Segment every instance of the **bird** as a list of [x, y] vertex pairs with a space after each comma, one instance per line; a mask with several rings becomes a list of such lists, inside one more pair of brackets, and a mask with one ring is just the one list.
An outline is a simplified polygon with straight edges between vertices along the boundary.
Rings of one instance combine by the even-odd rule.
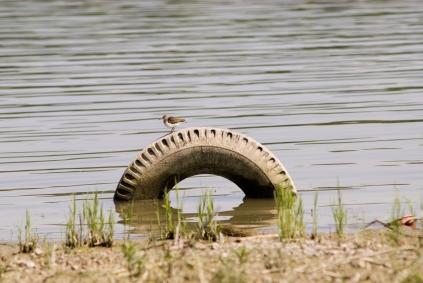
[[171, 128], [171, 132], [174, 132], [175, 127], [182, 123], [186, 121], [183, 117], [177, 117], [173, 116], [163, 115], [161, 119], [162, 119], [165, 126], [169, 128]]

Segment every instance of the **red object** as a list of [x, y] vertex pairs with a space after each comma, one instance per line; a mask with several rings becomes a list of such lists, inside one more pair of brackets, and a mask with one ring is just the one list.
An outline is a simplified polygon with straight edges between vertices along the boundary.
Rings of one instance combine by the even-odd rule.
[[401, 225], [407, 226], [412, 228], [415, 229], [416, 229], [416, 225], [417, 219], [415, 216], [411, 215], [404, 215], [404, 216], [397, 220], [398, 221], [402, 224]]

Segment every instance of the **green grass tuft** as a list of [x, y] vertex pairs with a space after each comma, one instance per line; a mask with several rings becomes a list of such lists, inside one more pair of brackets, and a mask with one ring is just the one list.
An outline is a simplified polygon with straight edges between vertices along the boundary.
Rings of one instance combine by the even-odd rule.
[[[83, 202], [82, 214], [80, 213], [77, 215], [77, 209], [75, 198], [74, 196], [70, 208], [70, 215], [66, 225], [66, 230], [65, 247], [73, 248], [85, 245], [92, 247], [100, 246], [105, 247], [110, 247], [113, 245], [115, 220], [114, 217], [114, 213], [110, 210], [106, 220], [106, 217], [103, 208], [100, 204], [97, 191], [93, 194], [88, 196]], [[78, 215], [79, 223], [79, 232], [77, 229], [77, 217]]]
[[311, 238], [313, 239], [317, 238], [318, 228], [318, 209], [317, 211], [318, 203], [318, 193], [317, 190], [314, 194], [313, 208], [312, 211], [312, 231]]
[[144, 258], [138, 254], [137, 255], [137, 251], [136, 247], [133, 242], [129, 241], [130, 240], [125, 240], [121, 246], [121, 250], [125, 259], [127, 264], [127, 268], [131, 277], [138, 277], [143, 273], [144, 269]]
[[399, 244], [400, 242], [401, 228], [401, 224], [399, 219], [402, 217], [402, 211], [400, 198], [397, 194], [394, 199], [394, 200], [391, 213], [391, 217], [389, 223], [390, 223], [389, 228], [390, 231], [388, 235], [391, 240], [396, 244]]
[[70, 215], [68, 220], [66, 224], [66, 233], [65, 246], [72, 248], [74, 248], [80, 245], [81, 241], [80, 234], [78, 234], [76, 227], [76, 215], [77, 211], [76, 204], [75, 196], [73, 196], [73, 197], [70, 209]]
[[113, 223], [106, 222], [103, 209], [98, 199], [98, 194], [96, 191], [91, 198], [89, 196], [83, 203], [83, 217], [84, 223], [87, 228], [87, 233], [85, 241], [89, 247], [101, 246], [106, 247], [110, 247], [113, 245], [114, 218], [110, 210], [109, 216], [109, 220], [113, 222]]
[[200, 239], [214, 241], [218, 239], [220, 235], [220, 231], [219, 226], [216, 220], [216, 212], [214, 208], [214, 201], [212, 196], [210, 192], [207, 192], [202, 195], [197, 211], [197, 215], [198, 219], [196, 232], [195, 234], [195, 238]]
[[25, 229], [24, 233], [25, 233], [24, 239], [22, 239], [22, 228], [18, 227], [18, 241], [19, 251], [22, 253], [30, 253], [34, 251], [36, 249], [39, 238], [39, 236], [35, 233], [32, 230], [31, 218], [28, 210], [26, 210], [25, 219], [25, 225], [24, 229]]
[[280, 186], [278, 186], [275, 191], [275, 200], [276, 204], [278, 225], [279, 235], [280, 239], [291, 239], [304, 236], [304, 212], [303, 205], [301, 197], [297, 196], [290, 190]]
[[332, 209], [332, 214], [334, 219], [335, 225], [336, 233], [338, 237], [343, 237], [346, 224], [347, 224], [347, 212], [342, 203], [342, 195], [340, 190], [338, 190], [337, 193], [337, 202]]

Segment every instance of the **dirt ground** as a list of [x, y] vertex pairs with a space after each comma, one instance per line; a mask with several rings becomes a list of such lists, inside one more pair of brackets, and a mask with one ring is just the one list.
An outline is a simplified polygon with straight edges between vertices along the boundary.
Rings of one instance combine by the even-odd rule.
[[0, 244], [0, 282], [7, 282], [386, 282], [423, 282], [423, 234], [421, 230], [407, 230], [395, 241], [395, 236], [388, 230], [368, 230], [353, 234], [349, 234], [340, 239], [334, 235], [322, 235], [316, 239], [304, 239], [280, 241], [276, 235], [270, 235], [243, 237], [225, 237], [217, 242], [212, 243], [200, 241], [160, 241], [132, 240], [126, 244], [127, 251], [132, 249], [132, 253], [127, 252], [125, 258], [122, 247], [123, 242], [116, 242], [112, 248], [93, 248], [83, 247], [70, 250], [57, 243], [39, 244], [35, 252], [28, 254], [19, 253], [18, 245]]

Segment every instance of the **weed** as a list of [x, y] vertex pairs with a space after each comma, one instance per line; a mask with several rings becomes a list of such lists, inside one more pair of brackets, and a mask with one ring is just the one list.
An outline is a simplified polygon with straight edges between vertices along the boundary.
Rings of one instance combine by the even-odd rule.
[[175, 187], [176, 196], [177, 206], [178, 204], [177, 213], [177, 220], [175, 230], [175, 239], [176, 243], [178, 241], [180, 236], [185, 236], [187, 235], [186, 224], [182, 214], [183, 206], [181, 199], [179, 197], [179, 192], [178, 187]]
[[54, 266], [56, 263], [56, 244], [54, 243], [51, 244], [45, 243], [44, 248], [46, 256], [44, 258], [44, 265], [50, 268]]
[[115, 222], [114, 213], [110, 210], [109, 212], [108, 219], [106, 227], [104, 234], [104, 238], [105, 246], [111, 247], [113, 244], [114, 232], [114, 228]]
[[127, 227], [130, 222], [134, 216], [134, 201], [130, 201], [132, 202], [128, 205], [126, 205], [122, 208], [121, 215], [121, 216], [123, 224], [124, 234], [129, 232]]
[[89, 247], [100, 246], [111, 247], [113, 244], [114, 218], [110, 210], [109, 217], [108, 221], [110, 222], [106, 223], [104, 215], [102, 206], [100, 206], [98, 198], [98, 194], [96, 191], [90, 200], [88, 197], [83, 203], [83, 219], [88, 231], [86, 232], [88, 233], [86, 241]]
[[233, 259], [229, 258], [225, 258], [221, 257], [220, 259], [220, 263], [218, 267], [216, 272], [212, 275], [211, 282], [214, 283], [243, 283], [248, 281], [247, 278], [244, 266], [239, 266]]
[[125, 240], [121, 247], [122, 252], [127, 264], [127, 268], [129, 272], [131, 277], [138, 277], [143, 273], [145, 264], [144, 261], [144, 257], [137, 254], [136, 247], [133, 242], [129, 241], [130, 240]]
[[39, 238], [37, 234], [32, 232], [31, 219], [30, 215], [28, 210], [26, 210], [25, 225], [25, 236], [23, 240], [22, 237], [22, 230], [19, 226], [18, 231], [18, 239], [19, 251], [23, 253], [29, 253], [34, 251], [37, 245], [38, 241]]
[[401, 224], [399, 219], [401, 218], [402, 214], [401, 203], [400, 199], [398, 195], [396, 195], [394, 199], [393, 205], [392, 208], [389, 229], [390, 227], [388, 236], [394, 243], [399, 244], [399, 242], [401, 231]]
[[163, 207], [165, 211], [165, 229], [164, 233], [162, 237], [165, 239], [174, 239], [175, 237], [175, 228], [173, 220], [173, 215], [172, 206], [171, 208], [169, 193], [166, 191], [164, 195], [164, 202]]
[[237, 257], [239, 264], [244, 264], [248, 261], [248, 257], [250, 253], [250, 252], [246, 247], [242, 246], [235, 250], [234, 249], [234, 253]]
[[312, 211], [312, 231], [311, 238], [314, 239], [317, 237], [318, 223], [318, 214], [317, 209], [318, 197], [318, 193], [317, 190], [314, 194], [313, 208]]
[[279, 234], [280, 239], [290, 239], [303, 236], [304, 234], [304, 213], [302, 201], [300, 197], [296, 198], [295, 194], [289, 190], [282, 187], [278, 186], [275, 191], [275, 199], [276, 203], [278, 224]]
[[[114, 230], [115, 221], [113, 212], [110, 211], [106, 220], [103, 210], [103, 208], [100, 204], [98, 198], [98, 193], [97, 192], [90, 196], [89, 196], [83, 201], [82, 216], [81, 213], [77, 214], [78, 210], [76, 204], [75, 198], [74, 196], [70, 208], [70, 215], [66, 225], [66, 232], [65, 247], [74, 248], [79, 246], [86, 245], [93, 247], [98, 246], [109, 247], [113, 246]], [[77, 226], [76, 222], [79, 218], [79, 223]], [[79, 232], [76, 228], [79, 224]]]
[[215, 218], [216, 214], [214, 207], [214, 201], [212, 196], [210, 192], [207, 192], [201, 196], [200, 202], [198, 206], [197, 215], [198, 218], [197, 229], [195, 237], [199, 239], [215, 241], [219, 238], [220, 232], [219, 226]]
[[423, 275], [420, 271], [416, 270], [414, 270], [414, 271], [401, 281], [401, 283], [419, 283], [423, 282]]
[[334, 220], [336, 233], [338, 237], [343, 237], [346, 224], [347, 224], [347, 212], [342, 203], [342, 195], [340, 190], [338, 190], [337, 193], [337, 202], [332, 209], [332, 213]]
[[70, 209], [70, 215], [68, 220], [66, 224], [66, 233], [65, 246], [72, 248], [74, 248], [80, 245], [81, 244], [80, 233], [78, 237], [78, 234], [76, 228], [76, 215], [77, 211], [75, 197], [74, 195], [73, 197]]
[[164, 253], [163, 258], [165, 263], [166, 269], [166, 275], [168, 279], [170, 279], [172, 278], [173, 268], [173, 256], [171, 251], [168, 245], [165, 245], [163, 249], [164, 249]]
[[304, 235], [305, 228], [304, 219], [304, 211], [302, 198], [299, 196], [297, 199], [295, 210], [296, 229], [297, 231], [298, 236], [303, 237]]
[[420, 216], [419, 214], [420, 220], [420, 227], [421, 235], [419, 239], [420, 239], [419, 243], [421, 248], [422, 246], [423, 248], [423, 193], [420, 197]]
[[1, 280], [2, 276], [6, 271], [6, 266], [2, 264], [0, 264], [0, 278]]

